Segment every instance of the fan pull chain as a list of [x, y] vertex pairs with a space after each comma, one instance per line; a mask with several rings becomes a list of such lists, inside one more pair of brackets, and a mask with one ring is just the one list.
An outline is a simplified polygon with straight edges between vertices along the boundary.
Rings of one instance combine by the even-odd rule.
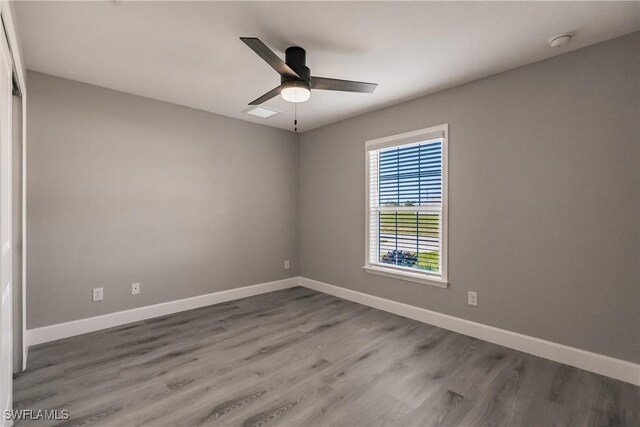
[[294, 132], [297, 132], [297, 103], [294, 103]]

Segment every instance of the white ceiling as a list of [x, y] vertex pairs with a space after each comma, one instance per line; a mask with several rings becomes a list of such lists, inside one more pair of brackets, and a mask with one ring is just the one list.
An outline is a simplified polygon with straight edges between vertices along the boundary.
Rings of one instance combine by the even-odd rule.
[[[266, 120], [243, 114], [249, 102], [280, 84], [278, 75], [237, 38], [241, 36], [258, 37], [282, 57], [287, 46], [298, 45], [307, 49], [307, 64], [316, 76], [376, 82], [380, 85], [374, 94], [362, 94], [314, 91], [310, 100], [298, 106], [299, 128], [304, 131], [370, 111], [636, 31], [640, 30], [640, 2], [222, 2], [17, 2], [18, 23], [28, 68], [33, 70], [267, 125], [292, 130], [293, 105], [277, 97], [264, 104], [283, 113]], [[554, 49], [546, 44], [550, 38], [565, 32], [575, 32], [573, 42], [566, 48]]]

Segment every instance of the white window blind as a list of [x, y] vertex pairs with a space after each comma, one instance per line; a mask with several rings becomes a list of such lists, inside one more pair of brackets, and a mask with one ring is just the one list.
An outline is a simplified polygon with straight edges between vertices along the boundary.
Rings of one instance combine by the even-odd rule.
[[404, 271], [414, 276], [419, 274], [446, 282], [446, 208], [445, 156], [446, 152], [446, 127], [438, 127], [368, 142], [367, 147], [368, 181], [368, 227], [367, 231], [368, 257], [365, 267], [377, 267], [391, 269], [400, 274]]

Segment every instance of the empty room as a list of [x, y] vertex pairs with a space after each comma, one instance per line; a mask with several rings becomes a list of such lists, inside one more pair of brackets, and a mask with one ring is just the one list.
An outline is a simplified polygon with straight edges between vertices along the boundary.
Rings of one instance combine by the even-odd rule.
[[640, 427], [640, 1], [459, 2], [455, 1], [0, 1], [0, 237], [2, 242], [0, 328], [0, 426], [173, 426], [510, 427], [611, 426]]

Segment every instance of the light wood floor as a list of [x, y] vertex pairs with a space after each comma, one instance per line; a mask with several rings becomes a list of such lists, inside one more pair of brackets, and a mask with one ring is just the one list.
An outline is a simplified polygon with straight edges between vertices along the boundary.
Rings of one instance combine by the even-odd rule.
[[[28, 370], [15, 377], [14, 409], [68, 409], [72, 418], [62, 425], [146, 426], [198, 426], [202, 425], [257, 426], [510, 426], [639, 426], [640, 388], [631, 385], [303, 288], [295, 288], [176, 314], [37, 346], [30, 350]], [[32, 421], [32, 425], [45, 426], [56, 422]]]

